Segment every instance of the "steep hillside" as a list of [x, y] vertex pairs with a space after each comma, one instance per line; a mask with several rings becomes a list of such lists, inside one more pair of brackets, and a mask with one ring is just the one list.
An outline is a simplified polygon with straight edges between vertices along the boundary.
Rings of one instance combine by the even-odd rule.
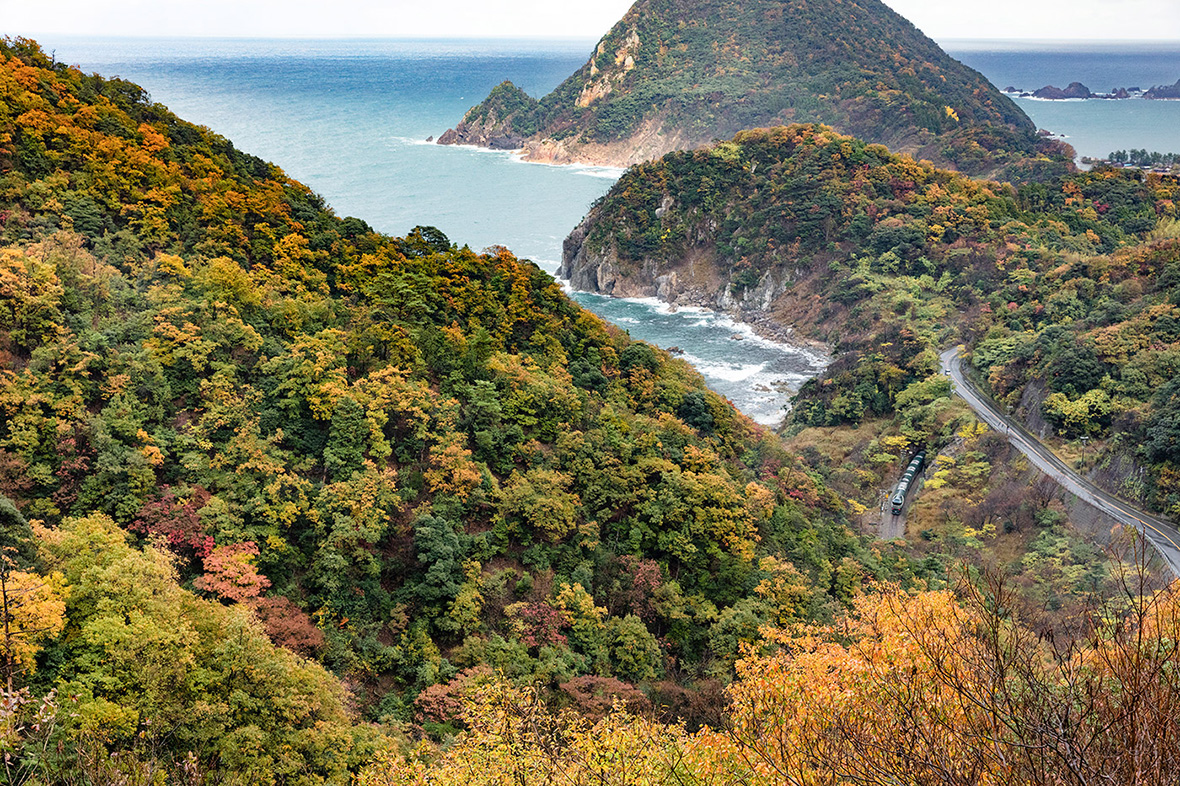
[[[835, 346], [840, 354], [823, 379], [807, 384], [795, 405], [796, 424], [828, 427], [882, 417], [899, 417], [911, 443], [925, 439], [899, 404], [930, 393], [905, 392], [934, 373], [933, 351], [960, 335], [973, 346], [977, 365], [1000, 396], [1037, 428], [1062, 436], [1064, 451], [1080, 458], [1087, 438], [1102, 458], [1088, 467], [1110, 487], [1175, 515], [1180, 514], [1174, 380], [1180, 337], [1173, 329], [1179, 301], [1178, 180], [1126, 170], [1101, 170], [1016, 189], [919, 164], [819, 126], [796, 126], [742, 134], [708, 149], [674, 154], [629, 171], [567, 240], [562, 271], [579, 288], [619, 295], [659, 295], [673, 302], [720, 306], [774, 331], [788, 325]], [[872, 481], [863, 493], [876, 494]]]
[[949, 57], [935, 43], [878, 0], [753, 0], [639, 0], [601, 41], [588, 63], [539, 102], [509, 83], [502, 84], [439, 141], [443, 144], [468, 144], [504, 148], [526, 147], [528, 159], [628, 165], [731, 136], [739, 130], [796, 122], [822, 122], [850, 134], [966, 171], [1020, 177], [1036, 174], [1034, 165], [1019, 163], [1042, 145], [1029, 118], [980, 74]]
[[[931, 547], [875, 542], [849, 526], [860, 507], [833, 490], [848, 469], [825, 462], [815, 444], [794, 450], [738, 414], [703, 386], [697, 373], [582, 311], [547, 274], [502, 248], [481, 254], [455, 247], [437, 228], [416, 228], [403, 239], [336, 216], [308, 189], [209, 131], [184, 122], [124, 80], [108, 80], [55, 63], [30, 41], [0, 41], [0, 665], [5, 695], [0, 715], [4, 783], [224, 783], [224, 784], [609, 783], [769, 783], [765, 762], [822, 779], [862, 760], [844, 736], [869, 723], [873, 771], [943, 776], [947, 745], [970, 751], [980, 735], [991, 735], [971, 773], [1021, 784], [1043, 767], [1020, 753], [1043, 743], [1038, 708], [1080, 707], [1070, 742], [1097, 771], [1142, 773], [1149, 756], [1175, 763], [1171, 736], [1147, 733], [1129, 754], [1124, 705], [1158, 707], [1167, 723], [1177, 694], [1170, 652], [1177, 606], [1145, 583], [1129, 610], [1125, 593], [1090, 619], [1075, 615], [1110, 576], [1107, 562], [1053, 527], [1057, 509], [1037, 506], [1036, 552], [1019, 577], [1053, 614], [1031, 620], [1073, 634], [1094, 631], [1081, 650], [1042, 647], [1015, 624], [1009, 596], [982, 602], [963, 584], [964, 605], [946, 594], [958, 551], [980, 550], [988, 529]], [[956, 716], [976, 684], [944, 678], [1018, 642], [1020, 678], [998, 684], [1036, 687], [1011, 734], [996, 740], [993, 715]], [[960, 435], [970, 460], [955, 469], [976, 476], [992, 448], [969, 418], [922, 378], [897, 395], [907, 408], [906, 434]], [[892, 396], [897, 377], [880, 356], [856, 367]], [[982, 186], [965, 197], [975, 223], [1003, 197]], [[927, 362], [919, 336], [899, 335], [897, 351], [914, 370]], [[1077, 186], [1085, 192], [1078, 211], [1122, 182], [1102, 174]], [[1123, 274], [1145, 276], [1173, 247], [1161, 241], [1158, 257], [1128, 257]], [[905, 298], [894, 303], [898, 318], [936, 285], [917, 275]], [[883, 267], [909, 261], [905, 235], [876, 259]], [[962, 650], [928, 658], [914, 643], [954, 641]], [[1127, 184], [1128, 221], [1143, 198], [1142, 183]], [[915, 768], [888, 751], [920, 751], [930, 767]], [[815, 417], [853, 416], [855, 407], [829, 406]], [[810, 752], [784, 761], [777, 741]], [[1081, 242], [1062, 213], [1061, 242]], [[860, 387], [834, 381], [850, 403]], [[880, 449], [905, 450], [907, 440], [881, 441]], [[915, 712], [932, 722], [914, 732]]]
[[[886, 577], [914, 587], [946, 582], [944, 563], [911, 561], [902, 548], [875, 545], [847, 528], [848, 505], [808, 465], [706, 388], [692, 368], [607, 326], [567, 298], [552, 277], [501, 248], [481, 255], [453, 246], [438, 229], [418, 228], [402, 239], [375, 234], [360, 220], [337, 218], [305, 187], [209, 131], [180, 120], [134, 85], [55, 64], [28, 40], [0, 42], [0, 518], [12, 561], [0, 561], [3, 598], [37, 597], [37, 617], [15, 615], [3, 665], [23, 697], [0, 742], [46, 782], [199, 782], [336, 783], [396, 731], [445, 738], [460, 725], [458, 695], [497, 672], [589, 713], [613, 701], [662, 708], [693, 723], [716, 722], [739, 649], [768, 621], [831, 620], [864, 582]], [[57, 715], [54, 696], [72, 697]]]
[[1180, 705], [1180, 676], [1173, 667], [1174, 638], [1180, 630], [1180, 606], [1175, 589], [1133, 599], [1107, 600], [1078, 620], [1084, 633], [1075, 647], [1033, 632], [1025, 623], [1030, 610], [994, 575], [982, 591], [965, 585], [958, 592], [880, 593], [860, 598], [840, 625], [766, 630], [768, 652], [751, 652], [740, 664], [740, 679], [729, 689], [733, 702], [726, 727], [689, 733], [681, 726], [654, 723], [640, 715], [617, 710], [593, 724], [550, 710], [529, 693], [500, 684], [471, 697], [465, 714], [471, 728], [446, 750], [424, 746], [408, 756], [384, 756], [361, 774], [357, 786], [448, 784], [542, 786], [559, 782], [664, 786], [780, 786], [785, 783], [966, 784], [1021, 786], [1081, 786], [1099, 776], [1120, 783], [1170, 783], [1180, 776], [1180, 757], [1172, 727]]

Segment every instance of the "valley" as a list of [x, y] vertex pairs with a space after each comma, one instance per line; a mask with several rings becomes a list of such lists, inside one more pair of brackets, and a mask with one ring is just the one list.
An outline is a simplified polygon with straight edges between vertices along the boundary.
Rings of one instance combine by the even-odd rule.
[[[812, 121], [733, 131], [723, 141], [665, 127], [712, 105], [723, 118], [747, 118], [729, 76], [688, 102], [666, 75], [667, 109], [598, 163], [644, 159], [627, 170], [525, 166], [505, 152], [423, 144], [417, 136], [467, 98], [432, 87], [368, 122], [361, 98], [395, 62], [412, 85], [452, 55], [443, 44], [357, 44], [358, 62], [340, 65], [336, 43], [317, 56], [250, 54], [251, 44], [214, 44], [233, 58], [197, 56], [150, 67], [189, 87], [180, 95], [282, 151], [281, 112], [304, 112], [295, 164], [373, 211], [371, 219], [340, 215], [306, 183], [154, 100], [139, 83], [66, 65], [31, 40], [0, 43], [0, 506], [6, 707], [0, 737], [11, 782], [360, 783], [779, 783], [788, 770], [806, 782], [861, 783], [871, 771], [905, 782], [1040, 783], [1066, 760], [1080, 773], [1172, 775], [1175, 760], [1165, 733], [1180, 694], [1169, 665], [1178, 624], [1168, 544], [1161, 562], [1150, 547], [1179, 514], [1180, 224], [1175, 177], [1106, 167], [1076, 172], [1064, 146], [1019, 142], [1031, 123], [1008, 100], [934, 107], [900, 68], [899, 87], [921, 93], [898, 117], [926, 122], [865, 140]], [[713, 3], [639, 4], [573, 78], [582, 115], [503, 86], [481, 108], [490, 146], [516, 146], [502, 123], [631, 121], [632, 108], [598, 111], [671, 63], [691, 73], [718, 20], [743, 30], [754, 10]], [[826, 3], [795, 20], [821, 82], [865, 34], [892, 30], [934, 70], [975, 80], [904, 21], [858, 1], [848, 31], [825, 38]], [[837, 125], [863, 120], [894, 94], [850, 87], [829, 110]], [[899, 518], [883, 520], [880, 503], [919, 452], [926, 465]], [[557, 83], [581, 55], [560, 55], [524, 71]], [[1068, 733], [1048, 728], [1044, 707], [1076, 707]], [[566, 124], [563, 150], [585, 153], [586, 133]], [[1109, 511], [1133, 503], [1120, 528], [1072, 496]], [[389, 230], [419, 209], [447, 219]], [[414, 101], [430, 109], [401, 127], [396, 114]], [[945, 348], [963, 343], [972, 383]], [[366, 140], [392, 171], [365, 161]], [[238, 91], [256, 114], [231, 110]]]

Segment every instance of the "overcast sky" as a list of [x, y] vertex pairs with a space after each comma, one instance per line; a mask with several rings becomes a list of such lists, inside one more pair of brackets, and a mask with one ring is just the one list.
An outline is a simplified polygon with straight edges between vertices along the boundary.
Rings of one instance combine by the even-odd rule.
[[[346, 0], [0, 0], [0, 33], [7, 35], [69, 34], [88, 35], [304, 37], [473, 37], [532, 36], [598, 38], [625, 12], [633, 0], [592, 0], [588, 3], [565, 0]], [[1082, 39], [1092, 40], [1145, 39], [1180, 41], [1180, 0], [904, 0], [885, 0], [935, 39], [990, 38]]]

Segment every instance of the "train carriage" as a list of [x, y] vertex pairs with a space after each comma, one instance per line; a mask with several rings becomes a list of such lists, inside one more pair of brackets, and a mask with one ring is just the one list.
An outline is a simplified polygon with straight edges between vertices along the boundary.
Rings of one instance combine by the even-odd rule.
[[890, 499], [892, 515], [896, 516], [901, 514], [909, 488], [922, 469], [925, 458], [925, 451], [920, 451], [909, 464]]

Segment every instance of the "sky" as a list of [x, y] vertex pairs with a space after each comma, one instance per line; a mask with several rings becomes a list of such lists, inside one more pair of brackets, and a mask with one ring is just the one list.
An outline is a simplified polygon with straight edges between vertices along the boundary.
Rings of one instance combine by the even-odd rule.
[[[36, 37], [40, 34], [77, 35], [304, 37], [543, 37], [598, 38], [631, 6], [632, 0], [452, 0], [443, 3], [418, 0], [0, 0], [0, 34]], [[1094, 40], [1154, 39], [1180, 42], [1180, 0], [923, 0], [884, 0], [934, 39], [1007, 38]]]

